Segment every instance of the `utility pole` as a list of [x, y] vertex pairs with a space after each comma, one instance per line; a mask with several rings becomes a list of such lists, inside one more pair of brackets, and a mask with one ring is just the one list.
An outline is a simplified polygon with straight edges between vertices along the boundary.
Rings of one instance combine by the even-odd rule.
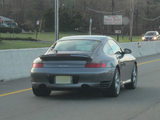
[[133, 27], [133, 21], [134, 9], [134, 5], [133, 0], [130, 0], [130, 20], [131, 18], [130, 23], [130, 41], [132, 41]]
[[114, 0], [112, 0], [112, 14], [113, 16], [114, 8]]
[[[112, 0], [112, 6], [111, 10], [112, 8], [111, 12], [112, 10], [112, 15], [114, 15], [113, 11], [114, 13], [115, 4], [114, 0]], [[114, 32], [114, 25], [112, 25], [111, 28], [111, 32]]]
[[57, 41], [59, 38], [59, 0], [55, 0], [55, 40]]

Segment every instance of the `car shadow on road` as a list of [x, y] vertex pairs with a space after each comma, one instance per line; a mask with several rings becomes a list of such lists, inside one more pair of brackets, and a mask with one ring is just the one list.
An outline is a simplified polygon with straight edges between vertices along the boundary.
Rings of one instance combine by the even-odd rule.
[[122, 105], [130, 104], [134, 104], [138, 106], [143, 104], [146, 105], [150, 104], [150, 101], [158, 102], [159, 104], [160, 96], [158, 96], [160, 89], [160, 87], [146, 86], [140, 86], [135, 89], [127, 90], [129, 89], [121, 88], [121, 90], [120, 95], [117, 97], [104, 97], [101, 92], [102, 91], [52, 91], [51, 95], [47, 97], [32, 97], [32, 101], [33, 99], [37, 101], [45, 103], [43, 101], [51, 103], [54, 102], [54, 103], [57, 102], [69, 102], [74, 103], [72, 102], [79, 104], [85, 102], [88, 104], [102, 103], [117, 105], [121, 104]]
[[100, 91], [53, 91], [49, 97], [51, 99], [55, 99], [59, 100], [62, 99], [62, 100], [64, 99], [67, 100], [65, 99], [70, 100], [74, 100], [89, 99], [96, 99], [104, 97], [103, 96]]
[[[51, 95], [48, 97], [46, 97], [46, 99], [57, 100], [84, 100], [99, 99], [107, 99], [105, 98], [109, 99], [113, 99], [113, 98], [115, 99], [115, 97], [110, 97], [106, 96], [108, 97], [103, 96], [102, 91], [52, 91]], [[121, 87], [121, 92], [119, 96], [117, 97], [116, 98], [118, 98], [125, 93], [126, 89], [122, 88]]]

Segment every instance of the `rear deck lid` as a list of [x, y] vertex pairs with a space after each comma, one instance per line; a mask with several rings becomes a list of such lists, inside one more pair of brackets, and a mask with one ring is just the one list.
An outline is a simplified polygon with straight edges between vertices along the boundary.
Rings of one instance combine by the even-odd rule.
[[44, 67], [53, 68], [84, 68], [84, 67], [87, 61], [88, 62], [92, 60], [92, 59], [89, 55], [81, 54], [51, 54], [47, 55], [44, 55], [40, 56], [40, 58], [43, 62], [44, 63]]
[[51, 54], [47, 55], [41, 55], [40, 58], [44, 61], [91, 61], [92, 59], [89, 55], [85, 54]]

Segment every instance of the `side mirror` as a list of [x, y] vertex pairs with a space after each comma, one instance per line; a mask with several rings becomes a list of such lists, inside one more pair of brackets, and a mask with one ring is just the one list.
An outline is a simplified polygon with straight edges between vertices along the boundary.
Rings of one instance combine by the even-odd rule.
[[129, 49], [127, 48], [126, 48], [124, 50], [124, 54], [129, 54], [133, 52]]

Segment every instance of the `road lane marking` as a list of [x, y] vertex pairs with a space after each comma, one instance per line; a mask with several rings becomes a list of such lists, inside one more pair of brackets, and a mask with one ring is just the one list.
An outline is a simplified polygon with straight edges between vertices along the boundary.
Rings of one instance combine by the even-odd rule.
[[[21, 90], [8, 93], [4, 94], [1, 94], [0, 97], [1, 97], [14, 94], [27, 91], [31, 90], [33, 88], [29, 88], [27, 89]], [[137, 64], [137, 65], [141, 65], [154, 62], [159, 61], [160, 61], [160, 59], [158, 59], [150, 61]]]
[[150, 61], [137, 64], [138, 65], [140, 65], [150, 63], [158, 61], [160, 61], [160, 59], [158, 59]]
[[1, 94], [0, 97], [6, 96], [9, 95], [18, 93], [31, 90], [33, 88], [27, 88], [29, 89], [25, 89], [21, 90], [8, 93], [4, 94]]

